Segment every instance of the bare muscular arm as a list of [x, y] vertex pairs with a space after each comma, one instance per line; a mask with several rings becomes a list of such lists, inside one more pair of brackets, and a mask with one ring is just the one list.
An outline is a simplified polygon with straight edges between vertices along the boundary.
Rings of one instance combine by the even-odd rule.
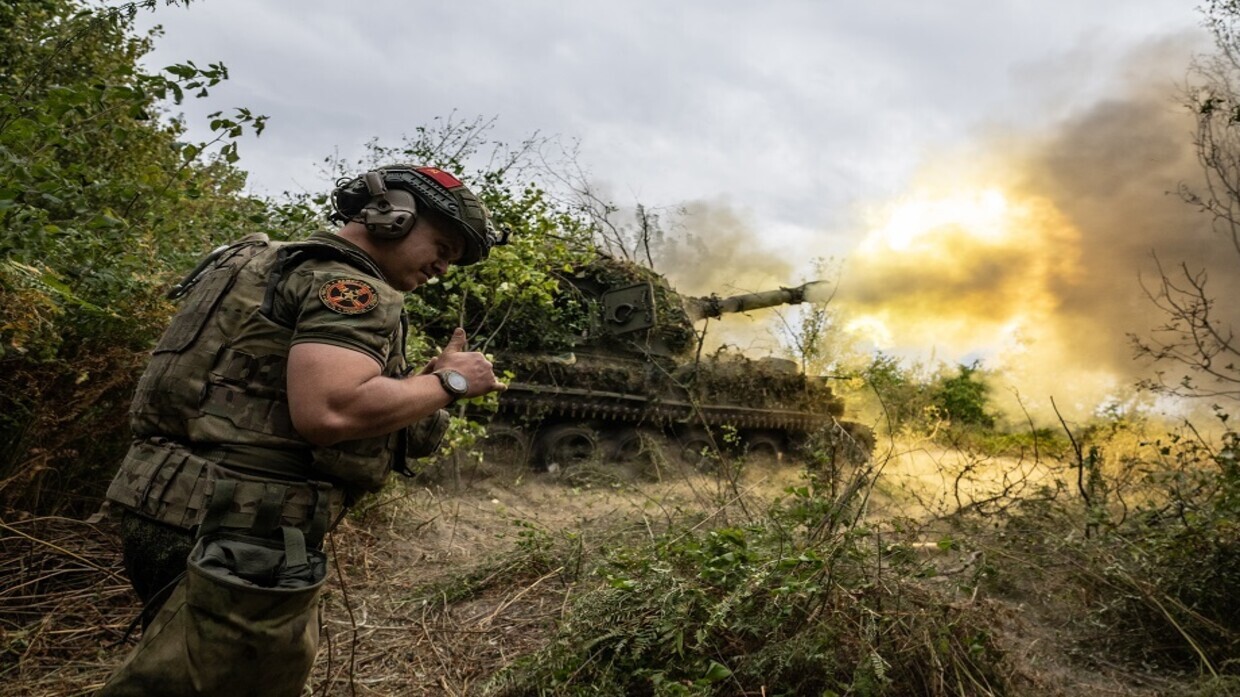
[[293, 425], [301, 435], [315, 445], [329, 446], [340, 442], [391, 433], [429, 415], [450, 403], [450, 397], [430, 370], [452, 369], [464, 374], [469, 383], [468, 398], [507, 388], [495, 378], [491, 364], [482, 353], [466, 351], [465, 331], [458, 328], [447, 346], [421, 373], [403, 378], [383, 377], [378, 363], [364, 353], [329, 344], [303, 343], [294, 345], [289, 352], [287, 391]]

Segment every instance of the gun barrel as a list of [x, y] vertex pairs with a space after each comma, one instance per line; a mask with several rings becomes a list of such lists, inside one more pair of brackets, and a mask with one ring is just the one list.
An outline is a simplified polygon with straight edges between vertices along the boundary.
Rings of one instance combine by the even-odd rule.
[[741, 294], [725, 297], [714, 295], [702, 298], [689, 298], [687, 310], [691, 320], [696, 322], [702, 319], [719, 317], [725, 314], [746, 312], [785, 304], [790, 305], [815, 300], [813, 292], [817, 286], [825, 284], [825, 281], [814, 281], [796, 287]]

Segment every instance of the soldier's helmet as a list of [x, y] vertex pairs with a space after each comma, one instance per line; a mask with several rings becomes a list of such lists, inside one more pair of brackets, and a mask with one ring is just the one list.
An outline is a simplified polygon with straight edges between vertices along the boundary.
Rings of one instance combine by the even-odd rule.
[[373, 235], [394, 240], [409, 233], [416, 220], [417, 210], [432, 209], [449, 222], [450, 227], [464, 242], [463, 255], [456, 265], [468, 265], [486, 259], [492, 246], [507, 244], [508, 233], [497, 229], [484, 205], [474, 193], [452, 174], [436, 167], [396, 165], [377, 169], [357, 177], [340, 179], [330, 198], [334, 208], [333, 221], [361, 221]]

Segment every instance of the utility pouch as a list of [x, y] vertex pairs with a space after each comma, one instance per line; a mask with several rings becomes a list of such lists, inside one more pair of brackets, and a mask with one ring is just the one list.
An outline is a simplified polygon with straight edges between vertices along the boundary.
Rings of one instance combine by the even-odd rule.
[[212, 463], [166, 439], [154, 438], [134, 441], [106, 493], [107, 499], [154, 520], [188, 530], [199, 523], [205, 509], [204, 504], [207, 497]]
[[218, 521], [231, 498], [231, 482], [219, 482], [200, 536], [189, 558], [187, 572], [126, 661], [96, 697], [134, 697], [152, 695], [172, 697], [298, 697], [310, 673], [317, 650], [319, 632], [318, 599], [326, 577], [326, 559], [322, 552], [306, 546], [302, 533], [293, 527], [281, 527], [282, 539], [268, 539], [220, 530]]
[[344, 482], [351, 491], [377, 491], [381, 489], [393, 465], [393, 455], [398, 447], [401, 430], [390, 434], [348, 441], [328, 447], [315, 448], [312, 452], [311, 469], [319, 475]]
[[429, 457], [438, 451], [450, 422], [450, 413], [444, 409], [440, 409], [433, 414], [422, 419], [407, 427], [406, 453], [408, 457], [415, 458]]

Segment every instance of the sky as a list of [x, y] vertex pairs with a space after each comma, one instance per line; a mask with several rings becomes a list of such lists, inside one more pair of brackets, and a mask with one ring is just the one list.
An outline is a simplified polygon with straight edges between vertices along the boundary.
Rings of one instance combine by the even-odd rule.
[[619, 204], [686, 210], [677, 225], [701, 243], [696, 259], [664, 259], [668, 273], [687, 292], [755, 290], [807, 279], [815, 259], [836, 258], [840, 321], [862, 346], [921, 360], [981, 360], [1008, 369], [1019, 388], [1034, 397], [1067, 392], [1084, 408], [1138, 376], [1125, 336], [1156, 321], [1139, 287], [1156, 251], [1170, 260], [1209, 261], [1209, 232], [1171, 191], [1195, 176], [1190, 130], [1179, 96], [1193, 55], [1210, 49], [1195, 4], [1181, 0], [1013, 0], [881, 0], [865, 3], [706, 0], [593, 2], [485, 0], [470, 2], [271, 0], [198, 0], [189, 6], [139, 14], [139, 27], [164, 26], [148, 65], [225, 62], [231, 77], [206, 99], [182, 104], [192, 137], [205, 138], [206, 113], [241, 105], [270, 117], [265, 133], [241, 142], [241, 160], [256, 194], [327, 190], [331, 185], [320, 164], [328, 156], [358, 159], [371, 138], [390, 145], [437, 117], [495, 118], [492, 136], [513, 143], [537, 133], [574, 145], [592, 184]]

